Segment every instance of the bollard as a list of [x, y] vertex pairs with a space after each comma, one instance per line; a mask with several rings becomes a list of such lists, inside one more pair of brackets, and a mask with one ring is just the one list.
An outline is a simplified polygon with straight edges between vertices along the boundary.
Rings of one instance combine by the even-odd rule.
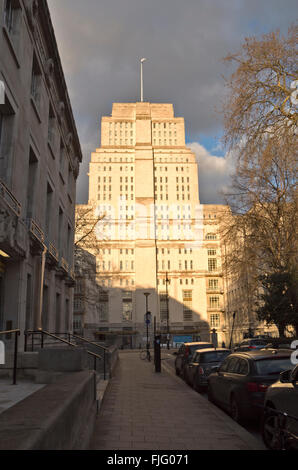
[[158, 336], [155, 336], [154, 344], [155, 358], [155, 372], [160, 373], [161, 371], [161, 348], [160, 346], [161, 338], [158, 334]]

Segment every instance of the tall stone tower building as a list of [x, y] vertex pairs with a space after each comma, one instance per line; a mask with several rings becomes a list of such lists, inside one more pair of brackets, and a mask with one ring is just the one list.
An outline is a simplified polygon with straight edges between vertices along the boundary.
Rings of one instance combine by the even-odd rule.
[[[99, 224], [97, 233], [100, 246], [100, 254], [97, 258], [97, 269], [98, 281], [103, 288], [99, 301], [99, 323], [101, 332], [130, 335], [135, 346], [145, 342], [147, 329], [144, 319], [146, 308], [152, 313], [152, 322], [149, 328], [152, 334], [154, 316], [158, 327], [166, 334], [170, 332], [173, 339], [179, 336], [191, 334], [193, 339], [210, 340], [210, 314], [208, 304], [208, 276], [214, 278], [214, 307], [212, 311], [219, 315], [222, 304], [219, 250], [217, 246], [216, 221], [204, 216], [204, 206], [199, 202], [198, 169], [195, 155], [185, 144], [185, 129], [184, 118], [174, 116], [173, 104], [137, 103], [114, 103], [111, 117], [103, 117], [101, 125], [101, 147], [92, 154], [89, 177], [89, 203], [103, 219]], [[147, 307], [145, 294], [149, 294]]]

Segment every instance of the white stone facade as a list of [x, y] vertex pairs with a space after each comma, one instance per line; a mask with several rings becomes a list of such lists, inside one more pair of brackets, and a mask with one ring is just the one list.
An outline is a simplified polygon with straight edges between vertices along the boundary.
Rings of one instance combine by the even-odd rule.
[[206, 341], [210, 339], [210, 324], [217, 329], [219, 343], [225, 338], [222, 329], [225, 323], [223, 317], [224, 301], [221, 268], [221, 251], [217, 221], [224, 206], [206, 206], [199, 204], [198, 167], [194, 153], [185, 146], [185, 130], [184, 119], [174, 116], [173, 104], [135, 103], [114, 103], [111, 117], [102, 117], [101, 132], [101, 146], [92, 154], [89, 176], [89, 205], [94, 207], [97, 215], [104, 215], [104, 219], [98, 225], [97, 231], [100, 253], [97, 257], [97, 280], [107, 294], [104, 307], [107, 315], [98, 319], [98, 330], [133, 336], [135, 345], [144, 343], [146, 338], [146, 327], [144, 320], [146, 309], [145, 293], [149, 293], [148, 308], [152, 315], [150, 335], [153, 331], [153, 319], [156, 318], [157, 329], [164, 333], [170, 332], [172, 336], [188, 334]]
[[49, 12], [46, 1], [26, 0], [20, 1], [0, 0], [0, 81], [4, 84], [5, 92], [4, 104], [0, 104], [0, 331], [19, 327], [22, 331], [40, 328], [53, 332], [67, 331], [72, 328], [73, 296], [74, 275], [73, 270], [73, 251], [76, 184], [82, 155]]

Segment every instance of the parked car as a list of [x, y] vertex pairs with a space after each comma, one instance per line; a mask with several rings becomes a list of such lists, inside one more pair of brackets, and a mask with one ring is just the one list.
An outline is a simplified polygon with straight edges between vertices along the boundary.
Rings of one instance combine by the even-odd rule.
[[[292, 338], [271, 338], [268, 342], [264, 348], [269, 349], [295, 349], [298, 347], [298, 339]], [[297, 345], [297, 346], [292, 348], [292, 346], [295, 341]]]
[[234, 352], [242, 352], [246, 351], [262, 349], [263, 348], [268, 344], [268, 340], [263, 339], [249, 338], [251, 339], [246, 339], [241, 342], [238, 346], [234, 348]]
[[213, 344], [208, 342], [190, 342], [188, 343], [183, 343], [180, 347], [177, 353], [175, 361], [175, 367], [176, 375], [180, 375], [183, 376], [184, 372], [184, 368], [185, 364], [191, 360], [194, 352], [199, 349], [209, 348], [213, 348]]
[[[282, 450], [282, 443], [279, 438], [281, 426], [283, 432], [285, 431], [285, 449], [298, 450], [298, 365], [292, 370], [288, 370], [280, 374], [279, 380], [269, 387], [265, 395], [265, 408], [262, 423], [262, 434], [265, 445], [272, 450]], [[280, 413], [285, 413], [289, 416], [285, 417]]]
[[263, 409], [265, 393], [268, 387], [277, 380], [281, 372], [290, 369], [294, 367], [291, 361], [291, 352], [288, 350], [256, 350], [239, 353], [233, 353], [226, 358], [218, 369], [209, 375], [208, 380], [208, 399], [218, 404], [227, 410], [235, 421], [240, 422], [246, 419], [254, 418], [256, 419], [261, 417]]
[[197, 391], [201, 392], [206, 389], [208, 384], [207, 379], [213, 368], [220, 365], [225, 358], [231, 353], [231, 350], [224, 348], [210, 348], [206, 349], [196, 350], [191, 361], [186, 363], [184, 369], [184, 377], [185, 381]]

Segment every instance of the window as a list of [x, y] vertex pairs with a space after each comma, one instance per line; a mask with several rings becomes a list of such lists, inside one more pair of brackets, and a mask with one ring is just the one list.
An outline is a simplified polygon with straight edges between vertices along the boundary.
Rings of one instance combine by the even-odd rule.
[[214, 289], [214, 290], [218, 289], [219, 284], [218, 283], [218, 279], [209, 279], [208, 284], [208, 288], [210, 289]]
[[217, 260], [214, 258], [209, 258], [208, 261], [208, 270], [209, 272], [213, 272], [217, 270]]
[[53, 192], [52, 188], [48, 182], [47, 185], [47, 193], [46, 200], [45, 227], [46, 234], [48, 239], [51, 240], [52, 230], [51, 218], [53, 202]]
[[48, 140], [51, 146], [54, 147], [55, 143], [55, 127], [56, 129], [55, 117], [53, 109], [51, 105], [50, 104], [49, 111], [48, 132]]
[[108, 322], [108, 318], [109, 302], [109, 296], [107, 292], [101, 292], [99, 296], [99, 302], [98, 306], [99, 316], [99, 321], [102, 322]]
[[35, 55], [34, 54], [33, 61], [32, 69], [31, 86], [31, 95], [34, 100], [35, 104], [39, 106], [40, 100], [41, 80], [41, 74], [37, 59]]
[[11, 156], [13, 149], [13, 140], [14, 120], [15, 114], [5, 95], [5, 104], [1, 105], [0, 114], [0, 177], [4, 182], [10, 186], [10, 179], [12, 170], [13, 160]]
[[8, 31], [12, 36], [17, 35], [19, 29], [20, 23], [20, 6], [17, 0], [5, 0], [4, 5], [4, 23]]
[[79, 316], [75, 315], [74, 318], [73, 323], [73, 327], [74, 331], [79, 330], [81, 330], [82, 326], [82, 321], [81, 316]]
[[159, 297], [160, 301], [160, 321], [162, 322], [166, 322], [168, 317], [168, 307], [167, 298], [167, 294], [163, 292], [164, 293], [160, 293]]
[[206, 240], [217, 240], [217, 235], [213, 233], [208, 233], [206, 236]]
[[220, 326], [220, 314], [211, 314], [210, 317], [210, 328], [219, 328]]
[[227, 365], [226, 371], [230, 373], [235, 373], [235, 372], [238, 367], [238, 363], [239, 359], [236, 357], [231, 357], [228, 362]]
[[209, 249], [208, 252], [208, 256], [216, 256], [217, 252], [217, 251], [213, 249]]
[[[122, 321], [125, 322], [131, 322], [132, 320], [132, 292], [130, 291], [124, 291], [122, 295]], [[128, 281], [127, 279], [126, 285], [128, 285]]]
[[219, 308], [219, 298], [218, 296], [214, 296], [209, 298], [209, 307], [212, 308]]
[[249, 371], [249, 365], [247, 361], [245, 359], [239, 358], [237, 365], [237, 366], [235, 369], [235, 373], [239, 374], [240, 375], [248, 375]]
[[191, 321], [193, 320], [192, 303], [192, 291], [190, 290], [187, 290], [183, 291], [183, 321]]
[[34, 214], [34, 208], [36, 201], [35, 195], [38, 189], [37, 187], [36, 189], [37, 174], [38, 166], [38, 160], [35, 155], [32, 149], [30, 147], [29, 162], [28, 170], [27, 187], [27, 218], [33, 218]]

